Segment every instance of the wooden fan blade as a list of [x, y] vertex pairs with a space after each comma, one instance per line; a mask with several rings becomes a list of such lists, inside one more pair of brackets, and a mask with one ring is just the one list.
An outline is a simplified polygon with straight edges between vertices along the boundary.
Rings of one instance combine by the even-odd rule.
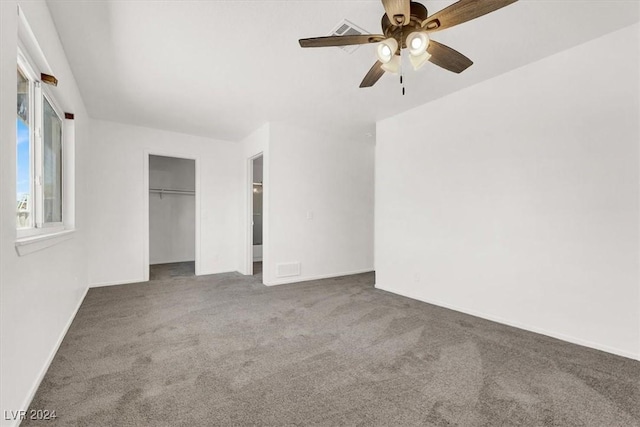
[[385, 72], [382, 68], [383, 62], [377, 61], [369, 71], [365, 77], [360, 85], [360, 89], [361, 88], [371, 87], [376, 84], [379, 79], [383, 76]]
[[382, 0], [383, 5], [386, 13], [393, 26], [394, 25], [397, 26], [406, 25], [410, 23], [411, 11], [410, 0]]
[[321, 47], [328, 47], [339, 46], [356, 45], [373, 43], [377, 43], [385, 39], [385, 36], [381, 35], [350, 35], [346, 36], [335, 36], [321, 37], [302, 39], [299, 40], [300, 46], [304, 48]]
[[426, 31], [433, 32], [443, 30], [474, 19], [502, 8], [516, 2], [518, 0], [461, 0], [427, 18], [421, 25]]
[[449, 47], [433, 40], [431, 40], [427, 50], [431, 56], [429, 61], [443, 68], [456, 73], [460, 73], [470, 67], [474, 63], [469, 58]]

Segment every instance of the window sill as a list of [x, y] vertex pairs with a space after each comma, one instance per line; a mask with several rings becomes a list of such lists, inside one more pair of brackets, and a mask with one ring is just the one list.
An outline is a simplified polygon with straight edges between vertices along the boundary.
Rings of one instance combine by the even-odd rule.
[[17, 239], [15, 243], [16, 252], [17, 252], [19, 256], [24, 256], [55, 245], [72, 238], [75, 232], [74, 228], [47, 234], [36, 235]]

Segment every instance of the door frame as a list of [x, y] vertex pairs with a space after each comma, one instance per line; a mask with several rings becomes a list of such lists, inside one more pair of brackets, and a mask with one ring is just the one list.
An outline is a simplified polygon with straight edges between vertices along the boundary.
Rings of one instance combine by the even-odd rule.
[[245, 270], [247, 275], [253, 275], [253, 179], [254, 161], [261, 156], [263, 159], [263, 207], [262, 211], [263, 227], [263, 279], [264, 281], [264, 265], [266, 248], [265, 243], [265, 189], [266, 185], [265, 172], [265, 161], [264, 152], [260, 152], [247, 159], [247, 185], [245, 185], [247, 202], [247, 210], [246, 214], [247, 222], [245, 246], [246, 248]]
[[143, 277], [144, 281], [149, 281], [150, 275], [150, 228], [149, 193], [149, 159], [151, 155], [158, 156], [189, 160], [194, 160], [195, 164], [195, 276], [200, 275], [201, 253], [201, 245], [200, 238], [201, 222], [200, 205], [201, 197], [200, 169], [199, 165], [200, 159], [192, 154], [182, 152], [166, 151], [150, 149], [144, 150], [143, 165], [143, 194], [144, 208], [143, 229], [144, 233], [143, 244]]

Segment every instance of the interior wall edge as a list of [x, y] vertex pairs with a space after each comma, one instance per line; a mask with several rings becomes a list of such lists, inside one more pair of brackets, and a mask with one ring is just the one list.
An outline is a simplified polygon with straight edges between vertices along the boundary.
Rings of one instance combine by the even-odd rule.
[[[20, 409], [26, 411], [29, 407], [38, 389], [57, 353], [65, 337], [77, 314], [85, 299], [90, 287], [86, 287], [75, 309], [63, 329], [56, 343], [49, 354], [29, 392], [23, 404]], [[18, 423], [14, 424], [18, 426]]]
[[354, 275], [374, 272], [373, 268], [365, 268], [367, 269], [356, 270], [345, 272], [339, 273], [335, 273], [323, 275], [311, 276], [305, 276], [303, 277], [299, 276], [291, 278], [266, 282], [264, 284], [267, 286], [276, 286], [290, 284], [303, 283], [311, 281], [342, 277]]
[[146, 281], [142, 279], [134, 279], [132, 280], [123, 280], [108, 282], [92, 283], [89, 285], [89, 289], [96, 288], [125, 285], [132, 284], [143, 283]]
[[235, 273], [242, 275], [242, 273], [236, 269], [237, 270], [220, 270], [202, 271], [197, 275], [200, 276], [215, 275], [222, 274], [237, 274]]
[[513, 321], [497, 316], [475, 310], [472, 310], [443, 302], [437, 301], [422, 297], [412, 292], [400, 291], [392, 286], [376, 283], [375, 288], [390, 293], [422, 302], [473, 316], [530, 332], [543, 335], [570, 343], [586, 347], [620, 356], [634, 360], [640, 361], [640, 352], [635, 354], [624, 350], [615, 348], [557, 332], [524, 324], [519, 322]]

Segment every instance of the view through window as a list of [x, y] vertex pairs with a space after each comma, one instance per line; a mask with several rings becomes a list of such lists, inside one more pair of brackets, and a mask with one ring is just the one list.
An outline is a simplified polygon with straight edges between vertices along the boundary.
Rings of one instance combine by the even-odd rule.
[[31, 112], [30, 100], [31, 96], [31, 83], [18, 67], [17, 78], [17, 176], [17, 228], [29, 228], [33, 226], [32, 203], [32, 155], [31, 132], [31, 122], [30, 118]]

